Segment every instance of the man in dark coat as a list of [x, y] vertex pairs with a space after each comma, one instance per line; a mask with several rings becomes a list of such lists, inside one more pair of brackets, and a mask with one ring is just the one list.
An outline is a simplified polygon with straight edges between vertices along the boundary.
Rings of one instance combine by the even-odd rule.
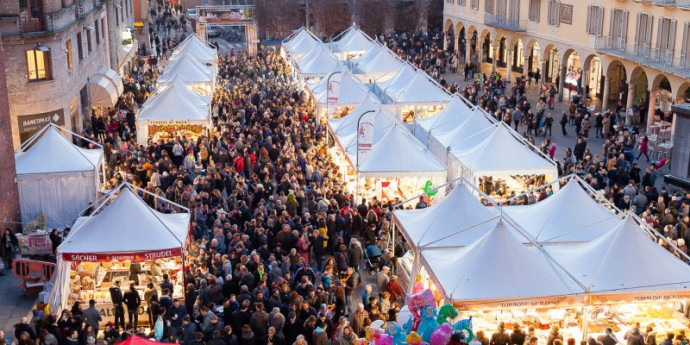
[[129, 322], [131, 327], [135, 329], [138, 327], [138, 321], [139, 307], [141, 303], [141, 299], [138, 292], [137, 292], [133, 283], [132, 283], [129, 290], [124, 295], [123, 301], [127, 307], [128, 316]]

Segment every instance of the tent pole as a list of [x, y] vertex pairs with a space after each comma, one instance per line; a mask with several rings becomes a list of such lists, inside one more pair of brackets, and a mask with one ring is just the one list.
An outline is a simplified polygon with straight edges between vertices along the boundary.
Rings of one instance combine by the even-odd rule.
[[582, 339], [584, 341], [586, 341], [588, 336], [589, 313], [589, 306], [585, 305], [583, 308], [583, 320]]
[[53, 126], [52, 122], [42, 128], [35, 133], [26, 141], [22, 144], [20, 145], [19, 152], [23, 151], [35, 141], [36, 141], [39, 136], [46, 131], [49, 127]]

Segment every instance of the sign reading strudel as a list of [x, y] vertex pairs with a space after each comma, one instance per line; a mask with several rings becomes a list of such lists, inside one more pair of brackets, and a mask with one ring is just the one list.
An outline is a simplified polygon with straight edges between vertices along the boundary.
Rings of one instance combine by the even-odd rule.
[[67, 261], [90, 262], [99, 262], [122, 261], [147, 261], [157, 259], [182, 256], [182, 252], [181, 248], [173, 248], [173, 249], [142, 251], [130, 253], [62, 253], [63, 260]]

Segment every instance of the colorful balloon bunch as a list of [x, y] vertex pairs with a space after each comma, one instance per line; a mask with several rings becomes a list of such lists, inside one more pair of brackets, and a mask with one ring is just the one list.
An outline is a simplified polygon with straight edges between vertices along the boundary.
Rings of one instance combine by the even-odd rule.
[[399, 314], [396, 322], [390, 320], [384, 330], [384, 322], [379, 320], [372, 323], [366, 330], [366, 340], [356, 345], [447, 345], [453, 334], [457, 334], [467, 343], [473, 340], [475, 336], [472, 327], [472, 318], [464, 319], [452, 324], [459, 314], [452, 304], [446, 304], [437, 309], [434, 294], [429, 290], [425, 290], [419, 293], [407, 296], [406, 300], [407, 304]]

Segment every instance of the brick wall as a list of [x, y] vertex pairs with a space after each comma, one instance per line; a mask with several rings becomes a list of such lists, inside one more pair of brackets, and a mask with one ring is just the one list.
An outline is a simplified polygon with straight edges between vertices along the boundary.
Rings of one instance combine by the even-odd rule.
[[[0, 44], [0, 180], [3, 181], [0, 185], [0, 222], [20, 222], [19, 203], [17, 187], [15, 180], [16, 173], [13, 147], [10, 115], [8, 103], [8, 90], [5, 81], [5, 70], [6, 66], [4, 65], [5, 57], [3, 53], [3, 46]], [[10, 223], [0, 224], [4, 228], [13, 228], [15, 225]], [[0, 32], [0, 42], [2, 39]]]

